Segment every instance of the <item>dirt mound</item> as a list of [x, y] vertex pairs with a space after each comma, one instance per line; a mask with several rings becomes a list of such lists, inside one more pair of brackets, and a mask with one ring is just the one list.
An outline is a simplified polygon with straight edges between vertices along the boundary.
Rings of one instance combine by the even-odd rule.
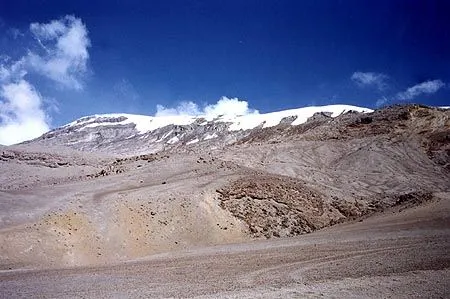
[[220, 195], [221, 207], [229, 211], [236, 217], [245, 221], [248, 225], [251, 233], [256, 237], [263, 236], [267, 238], [285, 236], [292, 236], [311, 232], [341, 220], [344, 216], [325, 201], [325, 196], [321, 193], [308, 187], [300, 181], [289, 177], [273, 176], [248, 176], [233, 182], [223, 188], [216, 190]]
[[253, 237], [280, 237], [293, 236], [308, 233], [335, 224], [353, 220], [390, 209], [395, 212], [394, 208], [400, 210], [421, 205], [433, 199], [432, 192], [414, 192], [399, 194], [381, 194], [370, 197], [363, 197], [351, 201], [333, 196], [329, 198], [324, 194], [306, 186], [304, 182], [290, 177], [263, 175], [255, 175], [241, 178], [218, 190], [221, 207], [246, 223]]
[[352, 202], [350, 202], [343, 199], [334, 198], [330, 205], [337, 209], [345, 218], [345, 220], [354, 220], [364, 216], [367, 216], [372, 214], [389, 210], [393, 212], [400, 211], [409, 208], [420, 206], [434, 199], [432, 192], [424, 192], [421, 191], [417, 192], [413, 192], [397, 194], [380, 194], [367, 198], [366, 196]]

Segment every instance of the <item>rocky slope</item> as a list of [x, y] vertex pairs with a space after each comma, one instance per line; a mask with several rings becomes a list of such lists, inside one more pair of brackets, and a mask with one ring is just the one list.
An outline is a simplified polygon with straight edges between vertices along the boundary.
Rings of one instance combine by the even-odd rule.
[[[269, 126], [260, 123], [250, 130], [229, 130], [234, 123], [211, 120], [204, 124], [195, 119], [191, 124], [165, 126], [143, 133], [136, 133], [136, 124], [126, 124], [124, 119], [108, 119], [89, 118], [65, 126], [26, 144], [0, 148], [0, 268], [5, 269], [103, 265], [132, 260], [160, 253], [194, 249], [205, 246], [248, 241], [257, 238], [291, 237], [315, 231], [339, 223], [360, 220], [373, 214], [425, 205], [437, 200], [437, 194], [450, 193], [449, 172], [449, 157], [450, 111], [418, 106], [395, 106], [368, 113], [349, 112], [332, 117], [328, 113], [314, 112], [305, 123], [295, 124], [291, 117]], [[187, 145], [187, 138], [161, 151], [163, 142], [138, 143], [142, 136], [155, 136], [164, 132], [190, 126], [198, 138], [202, 128], [222, 128], [223, 137], [197, 141]], [[96, 131], [103, 137], [89, 141], [83, 139]], [[49, 144], [65, 144], [73, 148], [53, 146]], [[117, 154], [104, 154], [109, 148]], [[128, 154], [147, 151], [138, 155]]]
[[66, 125], [55, 129], [25, 144], [37, 144], [49, 146], [61, 145], [85, 151], [100, 151], [112, 154], [132, 155], [152, 153], [181, 147], [185, 148], [197, 143], [201, 143], [208, 148], [221, 148], [226, 145], [233, 143], [245, 137], [254, 130], [260, 128], [265, 128], [282, 125], [300, 125], [316, 114], [323, 114], [329, 117], [336, 117], [349, 111], [360, 112], [370, 112], [370, 109], [347, 105], [329, 105], [331, 106], [308, 107], [263, 114], [233, 115], [167, 116], [154, 117], [141, 115], [119, 114], [109, 114], [84, 117]]

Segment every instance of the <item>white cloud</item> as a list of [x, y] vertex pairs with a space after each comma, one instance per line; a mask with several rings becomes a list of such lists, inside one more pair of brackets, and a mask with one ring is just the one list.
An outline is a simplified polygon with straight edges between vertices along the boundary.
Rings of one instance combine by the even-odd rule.
[[2, 100], [0, 103], [0, 144], [8, 145], [13, 144], [39, 136], [49, 130], [49, 126], [47, 121], [47, 117], [42, 108], [42, 99], [40, 95], [31, 84], [24, 80], [18, 82], [5, 84], [1, 87], [0, 96]]
[[357, 85], [361, 87], [374, 86], [378, 88], [379, 90], [383, 90], [387, 88], [387, 84], [386, 82], [388, 78], [388, 76], [384, 74], [380, 73], [368, 72], [354, 72], [351, 77], [351, 81], [352, 79]]
[[[45, 24], [35, 23], [30, 24], [30, 30], [38, 39], [49, 40], [56, 38], [65, 32], [67, 28], [66, 27], [64, 23], [60, 20], [53, 20], [50, 22]], [[67, 16], [62, 20], [72, 18], [73, 20], [73, 17]]]
[[59, 20], [54, 20], [47, 24], [33, 23], [30, 26], [30, 31], [45, 51], [44, 55], [40, 55], [33, 52], [29, 53], [27, 58], [31, 68], [41, 74], [70, 88], [78, 89], [82, 88], [81, 78], [87, 69], [87, 62], [89, 57], [88, 48], [90, 44], [86, 27], [79, 19], [72, 16], [67, 16]]
[[249, 108], [247, 101], [240, 100], [237, 98], [229, 98], [224, 96], [219, 99], [216, 103], [211, 105], [207, 105], [201, 108], [195, 103], [191, 101], [187, 102], [182, 102], [176, 107], [172, 108], [168, 108], [161, 105], [157, 105], [157, 111], [155, 116], [167, 116], [180, 115], [197, 116], [201, 115], [210, 118], [216, 117], [220, 115], [225, 115], [232, 116], [252, 114], [256, 114], [260, 113], [256, 110]]
[[204, 108], [204, 112], [207, 116], [230, 115], [239, 115], [256, 114], [260, 113], [256, 110], [248, 108], [248, 101], [242, 101], [237, 98], [232, 98], [222, 97], [217, 103], [213, 105], [209, 105]]
[[123, 79], [115, 83], [113, 87], [113, 90], [116, 96], [121, 99], [126, 99], [129, 101], [135, 101], [139, 99], [140, 97], [139, 93], [136, 90], [133, 84], [128, 80], [124, 78]]
[[177, 106], [173, 108], [168, 108], [162, 105], [157, 104], [157, 111], [155, 115], [156, 116], [168, 116], [181, 115], [185, 115], [194, 116], [202, 114], [197, 104], [191, 101], [187, 101], [189, 102], [182, 102]]
[[376, 101], [376, 104], [375, 102], [376, 107], [380, 107], [387, 103], [389, 101], [387, 97], [384, 96], [380, 98]]
[[11, 36], [13, 39], [17, 39], [17, 38], [25, 36], [23, 35], [25, 34], [18, 29], [16, 28], [9, 28], [11, 29], [7, 30], [7, 34]]
[[440, 80], [430, 80], [413, 86], [409, 88], [405, 91], [397, 94], [397, 98], [400, 100], [411, 100], [422, 94], [431, 94], [436, 92], [440, 89], [445, 86], [445, 83]]
[[0, 83], [2, 83], [12, 81], [16, 81], [22, 79], [27, 73], [27, 71], [25, 65], [26, 62], [24, 57], [23, 57], [17, 61], [8, 64], [9, 60], [9, 59], [5, 60], [4, 63], [0, 63]]
[[7, 69], [4, 65], [0, 65], [0, 81], [3, 81], [10, 77], [10, 73], [9, 69]]
[[[11, 61], [8, 55], [1, 55], [0, 68], [0, 144], [8, 145], [17, 143], [37, 137], [50, 129], [49, 117], [43, 106], [44, 102], [48, 104], [48, 98], [46, 102], [33, 85], [26, 80], [27, 72], [35, 72], [61, 84], [65, 87], [75, 89], [82, 89], [82, 77], [87, 70], [88, 50], [90, 43], [85, 25], [79, 19], [72, 16], [67, 16], [59, 20], [54, 20], [46, 24], [34, 23], [30, 25], [30, 31], [43, 49], [42, 53], [30, 52], [16, 61]], [[49, 106], [53, 109], [57, 108], [57, 103], [53, 101]]]

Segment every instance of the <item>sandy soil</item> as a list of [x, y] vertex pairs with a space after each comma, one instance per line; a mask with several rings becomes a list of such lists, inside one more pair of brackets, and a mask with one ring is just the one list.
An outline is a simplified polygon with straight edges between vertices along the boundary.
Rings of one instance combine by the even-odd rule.
[[366, 219], [361, 222], [339, 225], [310, 234], [292, 238], [267, 240], [200, 248], [157, 255], [149, 258], [103, 267], [93, 267], [53, 270], [27, 270], [1, 271], [0, 284], [3, 298], [126, 298], [187, 297], [210, 298], [308, 298], [326, 297], [333, 298], [446, 298], [450, 284], [450, 194], [444, 193], [438, 199], [418, 207], [401, 211], [395, 210]]
[[[0, 269], [41, 268], [108, 264], [112, 261], [124, 261], [163, 252], [201, 246], [242, 242], [257, 237], [261, 238], [298, 235], [384, 209], [397, 203], [397, 195], [403, 193], [449, 191], [448, 175], [429, 160], [425, 154], [409, 143], [380, 142], [379, 138], [367, 138], [348, 142], [288, 142], [282, 145], [248, 145], [232, 147], [225, 151], [200, 154], [167, 154], [120, 159], [47, 149], [19, 148], [2, 155], [10, 157], [0, 163], [1, 176], [0, 205]], [[223, 189], [232, 197], [224, 199]]]

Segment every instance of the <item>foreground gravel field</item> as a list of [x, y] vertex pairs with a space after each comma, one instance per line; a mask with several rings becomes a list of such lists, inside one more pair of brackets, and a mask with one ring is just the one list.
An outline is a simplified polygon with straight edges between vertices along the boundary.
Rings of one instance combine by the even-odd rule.
[[68, 269], [2, 271], [0, 275], [1, 298], [150, 298], [179, 297], [218, 298], [298, 298], [310, 297], [361, 298], [365, 297], [392, 298], [446, 298], [450, 285], [450, 202], [448, 193], [440, 193], [438, 199], [418, 207], [402, 211], [394, 210], [354, 223], [340, 225], [307, 235], [291, 238], [206, 247], [157, 255], [144, 259], [102, 267], [84, 267]]

